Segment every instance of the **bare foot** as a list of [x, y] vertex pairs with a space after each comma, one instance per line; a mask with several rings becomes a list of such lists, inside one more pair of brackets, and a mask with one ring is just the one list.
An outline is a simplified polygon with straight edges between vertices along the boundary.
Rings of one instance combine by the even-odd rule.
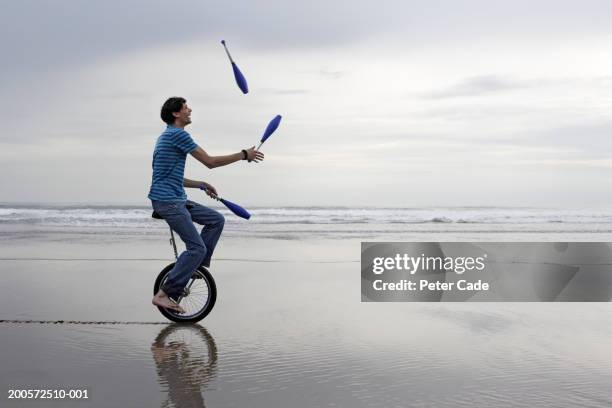
[[157, 306], [173, 310], [179, 313], [185, 313], [185, 311], [182, 307], [167, 296], [164, 292], [160, 290], [152, 299], [152, 303]]

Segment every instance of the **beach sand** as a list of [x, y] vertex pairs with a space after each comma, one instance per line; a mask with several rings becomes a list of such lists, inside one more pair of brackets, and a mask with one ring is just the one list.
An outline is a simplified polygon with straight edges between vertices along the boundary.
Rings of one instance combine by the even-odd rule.
[[[171, 247], [160, 237], [54, 235], [5, 240], [0, 251], [3, 295], [0, 299], [0, 320], [78, 321], [82, 323], [4, 323], [0, 324], [2, 406], [29, 407], [124, 407], [128, 406], [231, 407], [443, 407], [612, 406], [611, 306], [606, 303], [580, 304], [547, 304], [509, 303], [487, 304], [360, 303], [359, 240], [222, 240], [212, 270], [220, 293], [213, 312], [197, 326], [171, 325], [150, 303], [154, 277], [172, 259]], [[9, 389], [88, 389], [88, 400], [8, 400]]]

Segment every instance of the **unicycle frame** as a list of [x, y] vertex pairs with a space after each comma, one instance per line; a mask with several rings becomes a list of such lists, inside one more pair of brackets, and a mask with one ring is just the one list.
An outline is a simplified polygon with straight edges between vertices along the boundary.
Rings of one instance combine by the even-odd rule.
[[[173, 248], [175, 259], [178, 260], [178, 253], [176, 245], [176, 243], [174, 235], [172, 228], [170, 228], [170, 236], [171, 234], [170, 242]], [[194, 279], [191, 279], [187, 286], [184, 288], [183, 292], [185, 293], [189, 293], [189, 289], [190, 291], [192, 284], [193, 286]], [[181, 301], [183, 297], [182, 295], [177, 298], [177, 303], [181, 304], [180, 303], [180, 300]]]
[[175, 240], [173, 232], [173, 231], [170, 227], [170, 233], [171, 235], [170, 242], [173, 248], [175, 259], [178, 259], [178, 254]]
[[[204, 267], [200, 265], [194, 272], [188, 284], [183, 290], [183, 294], [176, 299], [176, 303], [180, 304], [181, 300], [190, 294], [192, 286], [196, 280], [203, 279], [207, 286], [208, 290], [208, 298], [202, 309], [198, 311], [195, 315], [182, 317], [169, 310], [159, 307], [158, 308], [163, 315], [170, 320], [177, 322], [189, 322], [193, 323], [202, 319], [208, 315], [214, 306], [216, 299], [216, 284], [210, 272]], [[164, 268], [158, 275], [154, 287], [154, 295], [160, 289], [165, 277], [176, 264], [172, 263]], [[175, 260], [178, 260], [178, 253], [174, 233], [170, 227], [170, 232], [171, 236], [169, 240], [174, 252]]]

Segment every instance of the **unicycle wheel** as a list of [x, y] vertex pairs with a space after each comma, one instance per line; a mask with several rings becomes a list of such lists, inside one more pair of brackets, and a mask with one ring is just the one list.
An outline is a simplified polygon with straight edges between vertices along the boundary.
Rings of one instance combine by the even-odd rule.
[[[201, 266], [194, 272], [183, 293], [177, 300], [180, 306], [185, 309], [186, 313], [180, 314], [170, 309], [159, 307], [158, 308], [162, 315], [174, 322], [198, 322], [207, 316], [213, 308], [216, 301], [217, 291], [215, 282], [211, 274], [205, 267]], [[154, 296], [166, 281], [170, 272], [176, 264], [172, 263], [164, 268], [158, 275], [154, 285]]]

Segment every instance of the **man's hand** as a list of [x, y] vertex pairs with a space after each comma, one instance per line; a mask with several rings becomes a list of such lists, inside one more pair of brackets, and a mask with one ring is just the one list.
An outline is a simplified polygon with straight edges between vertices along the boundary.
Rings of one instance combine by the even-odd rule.
[[218, 198], [218, 194], [214, 186], [206, 182], [201, 183], [204, 184], [206, 194], [210, 197], [214, 199], [216, 199]]
[[250, 163], [251, 162], [253, 161], [257, 163], [264, 160], [264, 154], [255, 149], [255, 146], [253, 146], [245, 151], [247, 151], [247, 159]]

